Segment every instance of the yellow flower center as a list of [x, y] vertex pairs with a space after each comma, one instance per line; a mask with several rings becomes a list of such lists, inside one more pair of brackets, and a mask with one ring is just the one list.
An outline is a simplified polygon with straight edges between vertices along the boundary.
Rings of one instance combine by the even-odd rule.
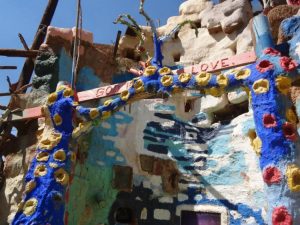
[[162, 75], [161, 82], [163, 85], [163, 86], [167, 86], [165, 87], [172, 85], [173, 81], [173, 76], [169, 75], [164, 75], [163, 77]]
[[249, 69], [240, 69], [242, 70], [234, 71], [235, 75], [235, 77], [238, 81], [239, 80], [245, 79], [250, 76], [251, 72], [251, 70]]
[[154, 66], [149, 66], [145, 69], [144, 74], [144, 76], [150, 76], [154, 74], [155, 74], [156, 70], [156, 67]]
[[192, 74], [186, 73], [181, 73], [178, 78], [180, 82], [185, 83], [189, 82], [192, 76], [190, 75]]
[[228, 84], [228, 77], [223, 74], [221, 74], [217, 76], [217, 82], [220, 87], [226, 87]]
[[195, 77], [197, 84], [201, 86], [206, 86], [210, 80], [211, 78], [211, 74], [209, 73], [203, 72], [199, 72], [201, 73], [198, 73]]
[[287, 95], [291, 86], [292, 82], [290, 78], [284, 76], [280, 76], [276, 78], [276, 86], [277, 88], [282, 94]]
[[269, 91], [269, 81], [265, 79], [260, 79], [256, 81], [255, 81], [252, 87], [255, 93], [257, 94], [261, 94], [265, 93]]

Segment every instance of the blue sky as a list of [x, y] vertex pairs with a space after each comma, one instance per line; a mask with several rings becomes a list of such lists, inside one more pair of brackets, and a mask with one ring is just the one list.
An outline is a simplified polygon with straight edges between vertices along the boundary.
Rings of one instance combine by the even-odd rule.
[[[18, 38], [18, 33], [22, 34], [30, 47], [36, 30], [48, 1], [49, 0], [0, 0], [1, 5], [0, 10], [0, 27], [2, 30], [0, 37], [0, 48], [9, 48], [24, 49]], [[119, 14], [128, 13], [135, 17], [139, 24], [145, 24], [145, 19], [138, 15], [139, 0], [82, 0], [83, 16], [83, 28], [94, 33], [94, 43], [111, 43], [115, 41], [116, 35], [119, 29], [124, 32], [124, 26], [118, 25], [111, 23], [117, 18]], [[160, 19], [161, 24], [165, 24], [168, 17], [178, 14], [179, 6], [184, 0], [147, 0], [145, 6], [148, 13], [155, 19]], [[71, 27], [75, 26], [76, 12], [76, 0], [60, 0], [52, 22], [52, 26], [65, 27]], [[8, 85], [6, 81], [7, 74], [13, 83], [17, 81], [24, 62], [24, 58], [11, 58], [0, 56], [0, 65], [14, 65], [18, 67], [18, 70], [0, 70], [0, 92], [8, 92]], [[9, 97], [0, 97], [0, 104], [5, 105], [9, 102]]]

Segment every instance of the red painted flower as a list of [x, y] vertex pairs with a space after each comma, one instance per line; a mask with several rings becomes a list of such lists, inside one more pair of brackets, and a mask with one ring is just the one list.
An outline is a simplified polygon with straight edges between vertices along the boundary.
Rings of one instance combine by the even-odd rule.
[[271, 114], [264, 114], [263, 119], [263, 123], [266, 128], [269, 128], [274, 127], [278, 124], [277, 123], [275, 119], [275, 116]]
[[263, 176], [264, 182], [268, 184], [268, 185], [277, 184], [281, 182], [281, 174], [280, 170], [276, 167], [272, 166], [268, 166], [270, 167], [265, 168], [263, 172]]
[[274, 56], [279, 56], [282, 54], [280, 52], [272, 48], [266, 48], [265, 50], [264, 48], [264, 52], [263, 50], [264, 54], [268, 54]]
[[283, 132], [286, 138], [292, 141], [295, 141], [297, 137], [297, 135], [295, 127], [292, 123], [287, 122], [283, 124]]
[[274, 68], [274, 66], [270, 61], [266, 60], [264, 60], [260, 61], [256, 66], [256, 68], [259, 72], [263, 73]]
[[146, 49], [142, 46], [139, 46], [138, 49], [140, 52], [144, 52], [145, 50]]
[[286, 208], [287, 207], [282, 206], [281, 207], [277, 207], [273, 210], [272, 219], [272, 224], [275, 225], [292, 225], [293, 223], [293, 221], [292, 216], [291, 216]]
[[291, 58], [284, 56], [285, 57], [281, 57], [280, 60], [280, 64], [283, 69], [288, 72], [289, 72], [295, 69], [298, 65], [296, 61], [291, 59]]
[[300, 0], [287, 0], [287, 3], [290, 5], [299, 6], [300, 4]]

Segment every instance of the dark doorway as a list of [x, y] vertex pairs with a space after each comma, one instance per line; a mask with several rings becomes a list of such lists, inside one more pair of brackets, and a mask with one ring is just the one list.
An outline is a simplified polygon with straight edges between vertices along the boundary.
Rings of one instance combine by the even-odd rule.
[[181, 214], [181, 225], [221, 225], [221, 214], [217, 213], [196, 212], [194, 211], [182, 211]]
[[115, 225], [137, 225], [136, 220], [134, 214], [134, 213], [131, 208], [122, 207], [117, 209], [115, 215]]

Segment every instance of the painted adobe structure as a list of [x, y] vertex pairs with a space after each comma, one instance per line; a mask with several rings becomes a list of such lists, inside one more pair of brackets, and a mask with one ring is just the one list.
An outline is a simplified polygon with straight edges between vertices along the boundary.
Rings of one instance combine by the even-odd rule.
[[[286, 215], [286, 224], [297, 224], [298, 217], [297, 206], [297, 193], [292, 196], [290, 190], [293, 185], [287, 186], [285, 173], [286, 169], [286, 157], [292, 157], [293, 144], [283, 134], [281, 128], [286, 118], [284, 105], [280, 105], [278, 114], [278, 105], [268, 102], [265, 106], [267, 111], [260, 111], [258, 107], [233, 119], [223, 118], [222, 123], [214, 123], [216, 118], [220, 120], [228, 111], [219, 111], [229, 106], [228, 99], [230, 95], [215, 98], [213, 104], [210, 97], [198, 98], [199, 92], [176, 93], [167, 99], [146, 99], [135, 103], [101, 123], [88, 134], [80, 138], [78, 143], [73, 143], [72, 151], [78, 154], [76, 167], [71, 169], [69, 164], [61, 165], [74, 172], [70, 181], [69, 199], [56, 198], [58, 206], [66, 203], [65, 210], [68, 216], [68, 224], [115, 224], [116, 218], [122, 223], [131, 218], [131, 224], [180, 224], [180, 218], [184, 217], [186, 211], [197, 211], [220, 214], [222, 224], [271, 224], [273, 209], [284, 205], [289, 210], [296, 209], [289, 215], [293, 215], [294, 223], [289, 223], [289, 217], [284, 208], [278, 208], [279, 215]], [[258, 62], [258, 66], [264, 60], [270, 60], [275, 67], [275, 71], [267, 66], [263, 72], [261, 66], [257, 69], [256, 64], [240, 69], [245, 72], [249, 68], [250, 72], [246, 82], [238, 79], [234, 70], [227, 73], [228, 79], [217, 79], [213, 74], [205, 89], [226, 84], [230, 87], [237, 86], [243, 81], [251, 87], [252, 104], [262, 104], [268, 95], [278, 98], [285, 97], [279, 93], [287, 94], [289, 87], [285, 82], [282, 89], [275, 88], [276, 76], [291, 68], [282, 68], [279, 62], [281, 58], [276, 51], [268, 50]], [[61, 32], [55, 34], [52, 38], [63, 39], [60, 45], [51, 46], [51, 36], [49, 34], [47, 48], [54, 49], [49, 61], [41, 60], [41, 65], [52, 65], [44, 71], [52, 76], [58, 76], [58, 80], [66, 80], [71, 70], [71, 59], [67, 52], [71, 31], [65, 30], [69, 36]], [[80, 71], [78, 91], [106, 84], [105, 76], [97, 76], [94, 67], [83, 65]], [[267, 145], [273, 142], [262, 138], [263, 135], [278, 134], [281, 140], [279, 147], [271, 146], [278, 154], [270, 158]], [[194, 86], [197, 82], [197, 76], [190, 77], [187, 82], [183, 82], [175, 75], [173, 79], [180, 86]], [[52, 130], [51, 121], [44, 121], [42, 138], [50, 138]], [[236, 102], [232, 101], [230, 107], [245, 97], [239, 92], [233, 92]], [[159, 79], [157, 85], [164, 90], [172, 91], [173, 84], [164, 86]], [[157, 79], [157, 74], [143, 79], [143, 84]], [[82, 117], [90, 117], [90, 110], [78, 110]], [[261, 152], [256, 151], [263, 156], [259, 158], [253, 150], [259, 150], [260, 141], [258, 137], [263, 140]], [[284, 29], [283, 36], [294, 36], [293, 30]], [[101, 108], [100, 113], [118, 104], [114, 102], [107, 105], [108, 108]], [[32, 180], [30, 171], [35, 168], [35, 160], [25, 180]], [[268, 79], [269, 85], [265, 81], [253, 86], [254, 80]], [[101, 103], [88, 102], [86, 106], [95, 107]], [[72, 116], [64, 115], [63, 122], [71, 121]], [[298, 122], [294, 115], [287, 118], [293, 123]], [[294, 86], [294, 102], [297, 102], [297, 88]], [[67, 93], [65, 101], [71, 103], [72, 98]], [[86, 50], [97, 48], [86, 43]], [[64, 90], [58, 93], [57, 103], [59, 102]], [[59, 146], [53, 153], [62, 148], [68, 150], [68, 146]], [[297, 36], [291, 42], [292, 46], [296, 46]], [[262, 93], [254, 93], [256, 85]], [[299, 59], [296, 51], [292, 53], [295, 59]], [[18, 215], [24, 216], [23, 207]], [[71, 156], [70, 151], [66, 156], [67, 161]], [[264, 176], [259, 176], [262, 168]], [[32, 194], [39, 193], [37, 188]], [[62, 220], [53, 223], [62, 224]], [[230, 113], [238, 108], [231, 108]], [[70, 130], [63, 135], [70, 135]], [[44, 209], [37, 206], [37, 211]], [[259, 136], [254, 134], [255, 128]], [[292, 152], [284, 152], [290, 148]], [[292, 140], [294, 135], [288, 135]], [[267, 167], [271, 164], [277, 167]], [[247, 72], [239, 75], [246, 76]], [[266, 113], [266, 120], [262, 119]], [[283, 182], [278, 186], [277, 182]], [[48, 164], [53, 163], [47, 160]], [[253, 118], [253, 114], [258, 116]], [[54, 127], [60, 131], [59, 127]], [[269, 170], [272, 175], [268, 175]]]

